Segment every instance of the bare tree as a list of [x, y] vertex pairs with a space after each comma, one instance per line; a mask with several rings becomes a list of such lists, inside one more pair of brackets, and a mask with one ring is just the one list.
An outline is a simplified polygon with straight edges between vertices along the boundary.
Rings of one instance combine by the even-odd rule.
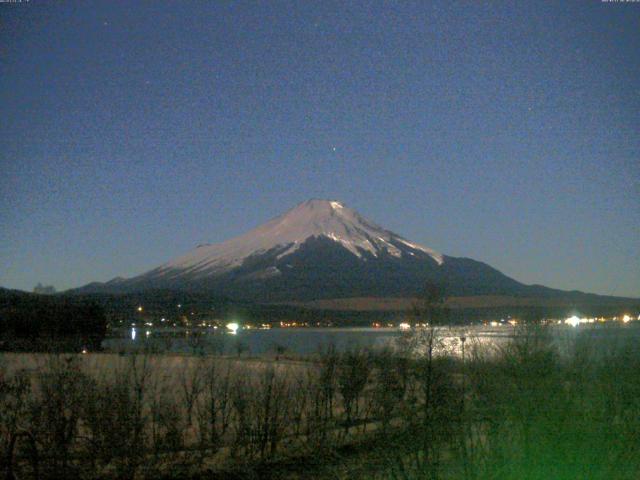
[[233, 380], [234, 371], [230, 362], [226, 363], [226, 367], [222, 367], [219, 360], [213, 359], [208, 359], [204, 366], [203, 388], [196, 404], [196, 416], [198, 420], [198, 437], [201, 448], [211, 450], [215, 453], [221, 446], [222, 440], [228, 430], [231, 421]]
[[344, 428], [346, 434], [354, 421], [354, 419], [358, 419], [360, 399], [369, 378], [371, 369], [370, 364], [370, 357], [366, 351], [351, 350], [341, 355], [337, 372], [338, 388], [341, 395], [345, 414]]
[[290, 396], [290, 388], [288, 380], [284, 375], [278, 374], [274, 368], [269, 366], [257, 374], [259, 378], [239, 378], [234, 389], [233, 399], [235, 426], [235, 434], [234, 449], [237, 455], [241, 450], [245, 459], [258, 458], [264, 460], [275, 455], [279, 444], [287, 428], [287, 424]]
[[288, 379], [283, 373], [277, 373], [273, 367], [267, 367], [262, 374], [258, 386], [257, 406], [260, 437], [260, 457], [264, 460], [269, 455], [272, 457], [276, 454], [277, 448], [287, 427], [287, 422], [289, 410], [290, 391]]
[[438, 479], [442, 457], [443, 444], [452, 439], [451, 427], [457, 420], [455, 406], [457, 402], [457, 396], [446, 358], [437, 358], [446, 350], [439, 333], [441, 327], [450, 323], [450, 312], [447, 306], [444, 286], [428, 282], [422, 297], [413, 305], [411, 316], [415, 322], [426, 326], [413, 336], [413, 340], [408, 352], [414, 357], [411, 382], [415, 385], [415, 396], [411, 395], [412, 401], [403, 413], [406, 421], [405, 441], [413, 446], [409, 455], [396, 457], [395, 465], [400, 467], [400, 472], [410, 471], [419, 472], [422, 479]]
[[112, 463], [119, 478], [129, 479], [134, 477], [143, 460], [147, 444], [147, 429], [151, 420], [148, 410], [149, 394], [148, 389], [152, 371], [148, 356], [132, 355], [125, 359], [124, 365], [116, 365], [112, 377], [92, 382], [87, 390], [87, 398], [83, 410], [83, 424], [89, 436], [90, 455], [92, 459], [100, 460], [104, 466]]
[[53, 476], [64, 476], [71, 475], [71, 453], [77, 438], [82, 406], [85, 399], [85, 394], [89, 380], [87, 376], [81, 372], [78, 356], [56, 355], [50, 355], [37, 377], [37, 384], [38, 388], [30, 403], [31, 422], [34, 428], [34, 435], [38, 444], [49, 453], [50, 460], [49, 467]]
[[179, 374], [179, 383], [183, 400], [185, 405], [186, 411], [187, 425], [192, 426], [192, 414], [195, 403], [205, 387], [205, 376], [206, 374], [204, 361], [200, 358], [196, 358], [193, 362], [188, 361], [191, 359], [185, 359], [181, 370]]
[[374, 372], [375, 376], [371, 393], [373, 408], [382, 424], [382, 433], [386, 434], [391, 421], [401, 405], [404, 399], [407, 386], [408, 374], [406, 360], [386, 349], [374, 355], [375, 368]]
[[14, 456], [18, 447], [19, 439], [27, 439], [31, 461], [35, 476], [38, 477], [38, 451], [32, 431], [32, 426], [29, 421], [28, 400], [32, 393], [29, 379], [27, 373], [23, 370], [9, 375], [4, 368], [0, 368], [0, 443], [1, 453], [0, 466], [5, 472], [6, 478], [11, 479], [16, 477], [14, 470]]
[[310, 411], [307, 417], [306, 436], [307, 440], [315, 447], [326, 448], [329, 443], [329, 436], [334, 424], [334, 406], [337, 387], [337, 373], [338, 355], [333, 345], [320, 354], [319, 364], [316, 368], [309, 371], [308, 384], [311, 388], [311, 398]]

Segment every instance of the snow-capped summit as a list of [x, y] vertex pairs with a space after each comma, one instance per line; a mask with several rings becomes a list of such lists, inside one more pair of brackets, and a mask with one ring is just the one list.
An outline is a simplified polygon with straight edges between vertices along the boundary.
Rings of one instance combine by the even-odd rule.
[[79, 290], [97, 292], [135, 292], [153, 289], [195, 291], [260, 302], [367, 296], [418, 296], [428, 281], [446, 284], [451, 294], [462, 295], [521, 293], [524, 286], [487, 265], [470, 259], [446, 256], [407, 240], [365, 218], [339, 201], [313, 199], [302, 203], [287, 212], [244, 234], [218, 244], [202, 244], [191, 251], [147, 272], [129, 279], [116, 279], [105, 284], [91, 284]]
[[406, 248], [409, 254], [415, 255], [415, 251], [423, 252], [432, 257], [438, 264], [442, 264], [443, 256], [430, 249], [412, 243], [366, 219], [339, 201], [312, 199], [298, 205], [287, 212], [252, 230], [247, 233], [219, 244], [203, 245], [186, 254], [168, 262], [160, 267], [158, 271], [188, 271], [190, 275], [206, 275], [224, 272], [239, 266], [249, 257], [278, 250], [277, 258], [280, 259], [298, 250], [308, 239], [324, 237], [338, 243], [358, 258], [362, 258], [366, 252], [376, 257], [384, 252], [399, 258]]

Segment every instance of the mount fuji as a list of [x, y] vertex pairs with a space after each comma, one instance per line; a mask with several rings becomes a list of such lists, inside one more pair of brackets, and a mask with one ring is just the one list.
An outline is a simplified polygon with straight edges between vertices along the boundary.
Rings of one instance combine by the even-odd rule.
[[524, 285], [484, 263], [470, 259], [447, 256], [408, 240], [375, 224], [338, 201], [313, 199], [302, 203], [285, 213], [242, 235], [218, 244], [204, 244], [147, 272], [129, 279], [117, 278], [105, 283], [92, 283], [77, 290], [85, 292], [123, 293], [159, 289], [204, 292], [257, 302], [296, 301], [358, 297], [409, 297], [419, 295], [427, 282], [446, 285], [447, 294], [461, 296], [482, 295], [551, 296], [565, 292], [544, 287]]

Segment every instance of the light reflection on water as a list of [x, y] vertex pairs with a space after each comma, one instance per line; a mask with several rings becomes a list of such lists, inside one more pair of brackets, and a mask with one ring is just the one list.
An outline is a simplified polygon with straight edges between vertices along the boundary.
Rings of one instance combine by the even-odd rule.
[[[264, 355], [278, 352], [302, 355], [311, 354], [333, 346], [339, 351], [360, 348], [379, 348], [387, 346], [393, 348], [406, 348], [409, 344], [414, 351], [424, 350], [424, 340], [427, 330], [419, 329], [406, 332], [390, 328], [276, 328], [265, 330], [237, 330], [236, 334], [207, 330], [148, 330], [145, 336], [137, 336], [134, 328], [129, 332], [123, 330], [120, 337], [106, 339], [102, 345], [110, 351], [148, 349], [159, 352], [230, 354]], [[461, 337], [465, 338], [465, 350], [470, 353], [477, 348], [489, 350], [504, 346], [522, 331], [516, 327], [506, 326], [497, 327], [475, 326], [471, 327], [443, 327], [436, 330], [437, 343], [435, 353], [460, 356], [462, 351]], [[640, 324], [608, 327], [582, 327], [578, 329], [562, 326], [551, 326], [547, 332], [560, 353], [567, 353], [579, 336], [588, 336], [597, 340], [606, 337], [624, 339], [630, 337], [640, 340]]]

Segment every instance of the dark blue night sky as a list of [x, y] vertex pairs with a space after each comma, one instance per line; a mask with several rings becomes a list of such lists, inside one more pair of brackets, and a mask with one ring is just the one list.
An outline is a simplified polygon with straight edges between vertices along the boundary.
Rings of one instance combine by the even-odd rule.
[[311, 197], [338, 199], [385, 227], [446, 254], [480, 259], [523, 282], [609, 294], [640, 297], [640, 4], [581, 2], [314, 2], [46, 2], [0, 3], [0, 286], [31, 290], [38, 281], [61, 289], [143, 272], [203, 242], [218, 242], [241, 233]]

